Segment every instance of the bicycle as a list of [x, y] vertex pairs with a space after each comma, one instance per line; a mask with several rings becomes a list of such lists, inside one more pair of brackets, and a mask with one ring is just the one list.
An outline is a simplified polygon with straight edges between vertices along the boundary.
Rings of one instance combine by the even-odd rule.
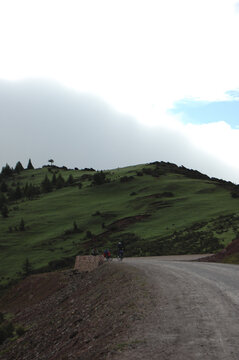
[[119, 250], [118, 255], [118, 260], [121, 261], [123, 260], [123, 250]]

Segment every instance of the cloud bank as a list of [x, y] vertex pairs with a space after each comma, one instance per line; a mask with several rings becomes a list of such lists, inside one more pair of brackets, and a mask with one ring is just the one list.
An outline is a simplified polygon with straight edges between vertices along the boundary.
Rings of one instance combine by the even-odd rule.
[[25, 166], [30, 157], [35, 167], [39, 167], [47, 163], [50, 158], [54, 159], [56, 165], [81, 168], [88, 167], [93, 167], [97, 169], [107, 169], [155, 161], [167, 161], [198, 170], [211, 176], [218, 177], [238, 183], [239, 168], [237, 159], [239, 139], [238, 130], [233, 130], [225, 123], [220, 123], [205, 125], [182, 124], [179, 118], [173, 117], [171, 122], [155, 126], [149, 126], [141, 124], [133, 117], [118, 112], [98, 97], [83, 93], [79, 93], [65, 88], [54, 82], [35, 80], [13, 82], [0, 81], [0, 167], [8, 163], [13, 167], [19, 159]]

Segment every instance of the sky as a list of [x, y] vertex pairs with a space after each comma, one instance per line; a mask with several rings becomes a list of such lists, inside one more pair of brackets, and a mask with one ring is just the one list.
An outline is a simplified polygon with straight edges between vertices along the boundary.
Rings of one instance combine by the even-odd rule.
[[239, 49], [238, 45], [239, 25], [239, 2], [234, 0], [57, 0], [0, 0], [0, 167], [8, 163], [13, 167], [19, 159], [25, 167], [30, 157], [35, 167], [40, 167], [53, 157], [56, 165], [84, 168], [108, 169], [154, 161], [167, 161], [195, 169], [212, 176], [239, 183]]

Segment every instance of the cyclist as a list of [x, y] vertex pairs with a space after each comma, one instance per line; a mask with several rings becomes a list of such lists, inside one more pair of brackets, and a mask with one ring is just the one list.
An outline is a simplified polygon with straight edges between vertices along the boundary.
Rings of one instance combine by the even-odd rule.
[[98, 255], [98, 252], [94, 247], [91, 252], [91, 255], [96, 256]]
[[118, 246], [117, 244], [118, 250], [118, 257], [121, 261], [123, 258], [125, 248], [123, 243], [122, 242], [118, 242]]
[[106, 260], [109, 261], [111, 258], [111, 254], [109, 250], [107, 249], [106, 249], [103, 254]]

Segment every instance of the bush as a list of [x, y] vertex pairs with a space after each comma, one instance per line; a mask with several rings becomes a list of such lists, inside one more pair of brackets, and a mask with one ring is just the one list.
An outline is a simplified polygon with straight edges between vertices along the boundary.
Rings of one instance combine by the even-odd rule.
[[28, 258], [26, 258], [22, 266], [23, 274], [26, 276], [32, 273], [33, 268], [31, 263]]
[[106, 176], [104, 172], [102, 171], [98, 172], [96, 172], [93, 176], [93, 185], [101, 185], [105, 183], [106, 181]]
[[60, 189], [65, 186], [65, 181], [63, 177], [62, 178], [61, 174], [59, 174], [56, 180], [56, 188], [59, 189]]
[[19, 226], [19, 231], [25, 231], [25, 223], [23, 219], [21, 219]]
[[0, 344], [1, 344], [8, 338], [13, 336], [14, 327], [12, 323], [10, 322], [5, 322], [7, 323], [2, 323], [0, 327]]
[[18, 326], [16, 329], [16, 333], [19, 337], [25, 334], [26, 330], [21, 326]]
[[4, 315], [1, 311], [0, 314], [0, 325], [4, 320]]
[[134, 180], [134, 177], [132, 176], [124, 176], [120, 178], [120, 182], [123, 183], [128, 182]]
[[75, 257], [72, 257], [68, 258], [63, 258], [59, 260], [54, 260], [49, 262], [48, 264], [49, 270], [54, 271], [59, 269], [72, 267], [74, 265]]
[[96, 211], [96, 212], [91, 215], [93, 216], [100, 216], [101, 215], [100, 211]]
[[86, 233], [86, 238], [91, 238], [92, 236], [91, 230], [90, 232], [89, 229]]
[[9, 213], [8, 209], [6, 205], [3, 205], [1, 209], [1, 213], [3, 218], [7, 218], [8, 217], [8, 213]]
[[157, 167], [155, 168], [143, 168], [142, 170], [144, 174], [153, 176], [154, 177], [158, 177], [164, 173]]
[[45, 177], [43, 181], [41, 183], [42, 191], [46, 193], [51, 192], [52, 190], [52, 184], [48, 177], [47, 176], [46, 174]]

